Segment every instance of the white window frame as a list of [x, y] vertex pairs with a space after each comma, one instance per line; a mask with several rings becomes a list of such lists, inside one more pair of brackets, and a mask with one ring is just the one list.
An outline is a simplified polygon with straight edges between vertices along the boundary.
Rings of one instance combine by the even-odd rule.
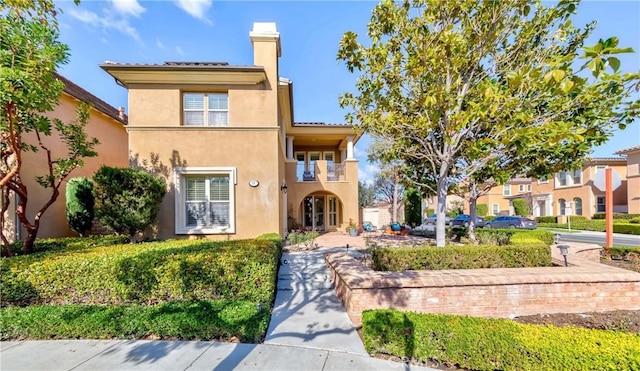
[[[337, 226], [338, 218], [338, 201], [337, 197], [329, 196], [327, 199], [328, 221], [327, 223], [328, 227], [335, 227]], [[332, 222], [333, 219], [333, 224]]]
[[[573, 171], [571, 175], [572, 175], [572, 182], [574, 186], [581, 185], [582, 185], [582, 170], [580, 169]], [[578, 180], [576, 183], [576, 178], [578, 178]]]
[[500, 215], [499, 214], [500, 212], [500, 208], [499, 204], [495, 203], [493, 204], [492, 205], [492, 212], [494, 216]]
[[[214, 127], [225, 127], [229, 126], [229, 94], [226, 92], [200, 92], [184, 91], [181, 96], [182, 100], [182, 116], [183, 126], [192, 127], [199, 127], [203, 126]], [[184, 106], [184, 97], [189, 94], [195, 94], [204, 96], [202, 109], [186, 109]], [[226, 97], [227, 105], [227, 109], [209, 109], [209, 97], [214, 95], [223, 95]], [[226, 112], [227, 116], [227, 121], [223, 125], [209, 124], [209, 112]], [[203, 112], [203, 125], [187, 124], [186, 116], [186, 112]]]
[[[175, 203], [175, 234], [232, 234], [236, 232], [235, 213], [235, 185], [237, 185], [237, 171], [235, 167], [180, 167], [174, 169]], [[229, 225], [224, 227], [194, 227], [186, 225], [185, 198], [185, 193], [186, 189], [185, 178], [193, 175], [207, 176], [216, 175], [228, 175], [230, 180], [229, 199]]]
[[511, 196], [511, 185], [509, 184], [504, 184], [503, 187], [503, 196]]

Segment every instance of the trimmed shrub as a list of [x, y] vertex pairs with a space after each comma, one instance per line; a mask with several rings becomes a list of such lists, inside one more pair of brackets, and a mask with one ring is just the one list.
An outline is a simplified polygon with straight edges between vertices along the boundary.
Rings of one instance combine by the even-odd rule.
[[[614, 220], [628, 220], [636, 218], [640, 218], [640, 214], [631, 214], [617, 213], [613, 213], [613, 216]], [[593, 215], [592, 219], [605, 219], [606, 214], [604, 213], [597, 213]]]
[[511, 243], [511, 238], [515, 231], [514, 230], [496, 229], [476, 229], [476, 237], [479, 243], [485, 245], [495, 245], [500, 246], [507, 245]]
[[420, 192], [413, 188], [405, 188], [404, 207], [404, 219], [407, 224], [413, 227], [421, 225], [422, 221], [421, 214], [421, 208], [422, 198]]
[[88, 178], [77, 177], [69, 180], [66, 187], [66, 215], [69, 227], [81, 236], [85, 236], [86, 232], [91, 230], [94, 217], [94, 209], [93, 184]]
[[425, 209], [425, 217], [427, 217], [435, 213], [435, 210], [430, 208], [426, 208], [428, 209]]
[[66, 304], [108, 305], [160, 303], [174, 301], [207, 300], [243, 300], [271, 305], [274, 297], [277, 271], [281, 250], [277, 244], [268, 240], [207, 241], [203, 240], [181, 240], [127, 245], [117, 245], [80, 248], [4, 259], [0, 260], [1, 283], [0, 298], [2, 305]]
[[488, 212], [488, 205], [486, 204], [481, 203], [476, 205], [476, 213], [477, 215], [485, 218]]
[[494, 215], [491, 215], [484, 217], [486, 222], [487, 221], [493, 220], [497, 217]]
[[554, 216], [542, 216], [540, 217], [536, 217], [537, 224], [538, 223], [557, 223], [557, 218]]
[[604, 370], [608, 369], [625, 370], [640, 370], [640, 335], [634, 334], [577, 328], [522, 324], [507, 319], [494, 319], [438, 314], [423, 314], [390, 310], [367, 310], [361, 314], [365, 349], [372, 354], [385, 354], [404, 359], [410, 358], [426, 362], [433, 360], [451, 367], [474, 370]]
[[376, 249], [372, 253], [373, 266], [375, 270], [384, 271], [425, 270], [460, 269], [499, 268], [534, 267], [552, 266], [551, 252], [548, 245], [541, 242], [534, 242], [529, 244], [501, 246], [448, 246], [444, 248], [433, 247], [385, 248]]
[[635, 260], [640, 261], [640, 249], [631, 247], [613, 247], [609, 248], [605, 247], [603, 249], [603, 253], [605, 257], [609, 257], [613, 259]]
[[548, 246], [552, 245], [555, 241], [553, 232], [544, 230], [526, 230], [516, 229], [511, 239], [511, 243], [516, 244], [523, 243], [530, 240], [536, 240], [541, 241]]
[[[606, 231], [606, 220], [588, 220], [582, 219], [574, 220], [572, 216], [571, 223], [571, 229], [604, 232]], [[613, 232], [625, 234], [640, 235], [640, 224], [622, 223], [613, 223]], [[552, 227], [568, 229], [568, 224], [539, 223], [539, 227]]]
[[530, 209], [526, 201], [520, 198], [518, 198], [513, 200], [512, 204], [513, 204], [515, 214], [519, 216], [528, 216], [530, 213]]
[[94, 193], [96, 200], [96, 213], [101, 223], [105, 226], [120, 234], [126, 234], [130, 236], [131, 242], [135, 242], [135, 235], [155, 223], [162, 199], [166, 192], [166, 185], [164, 181], [149, 174], [144, 171], [125, 168], [115, 168], [103, 166], [96, 173], [93, 178], [95, 184]]
[[636, 235], [640, 235], [640, 225], [636, 224], [620, 224], [614, 223], [613, 226], [613, 232], [615, 233], [619, 233]]

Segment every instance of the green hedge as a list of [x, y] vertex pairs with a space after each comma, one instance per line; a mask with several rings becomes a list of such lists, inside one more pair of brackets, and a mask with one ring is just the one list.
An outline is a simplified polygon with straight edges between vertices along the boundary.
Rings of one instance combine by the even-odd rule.
[[0, 308], [3, 325], [0, 331], [0, 340], [29, 339], [137, 339], [150, 338], [192, 340], [230, 340], [233, 336], [244, 342], [261, 342], [266, 332], [270, 318], [268, 307], [258, 307], [254, 302], [218, 300], [220, 301], [202, 301], [172, 302], [153, 306], [135, 305], [102, 306], [88, 305], [55, 305], [33, 306], [24, 308], [12, 307]]
[[548, 245], [538, 241], [526, 244], [501, 246], [448, 246], [444, 248], [433, 247], [381, 248], [371, 251], [374, 270], [385, 271], [426, 270], [457, 269], [498, 268], [532, 267], [551, 266], [552, 262], [550, 249]]
[[557, 222], [557, 218], [554, 216], [543, 216], [539, 217], [536, 217], [537, 224], [538, 223], [555, 223]]
[[[45, 253], [65, 251], [67, 252], [84, 250], [102, 246], [107, 246], [123, 244], [128, 242], [129, 238], [126, 236], [106, 235], [108, 236], [71, 237], [67, 238], [53, 238], [37, 239], [34, 244], [32, 256], [40, 256], [39, 253]], [[23, 241], [15, 241], [10, 247], [15, 256], [22, 254]]]
[[79, 239], [70, 239], [69, 249], [60, 251], [57, 244], [53, 252], [2, 259], [0, 263], [0, 298], [2, 305], [65, 304], [108, 305], [133, 304], [154, 304], [173, 301], [206, 300], [243, 300], [271, 305], [274, 296], [277, 271], [281, 250], [278, 245], [268, 240], [209, 241], [203, 240], [184, 240], [94, 247], [89, 245], [75, 244]]
[[[617, 213], [613, 213], [613, 216], [614, 220], [628, 220], [640, 217], [640, 214], [629, 214]], [[593, 215], [592, 219], [605, 219], [606, 214], [604, 213], [597, 213]]]
[[510, 320], [477, 318], [461, 316], [409, 313], [392, 310], [370, 310], [363, 312], [362, 324], [365, 348], [371, 354], [386, 354], [405, 359], [413, 358], [422, 361], [434, 361], [452, 367], [476, 370], [640, 370], [640, 335], [569, 327], [558, 328], [550, 326], [520, 324]]
[[[571, 223], [571, 228], [577, 230], [595, 231], [604, 232], [606, 231], [606, 220], [578, 220], [574, 221], [572, 216]], [[613, 223], [613, 232], [625, 234], [640, 235], [640, 224], [622, 223]], [[545, 223], [539, 223], [538, 226], [541, 227], [562, 228], [567, 229], [569, 224]]]
[[613, 258], [622, 259], [636, 260], [640, 261], [640, 248], [636, 247], [612, 247], [610, 248], [604, 247], [603, 252], [605, 256], [608, 256]]

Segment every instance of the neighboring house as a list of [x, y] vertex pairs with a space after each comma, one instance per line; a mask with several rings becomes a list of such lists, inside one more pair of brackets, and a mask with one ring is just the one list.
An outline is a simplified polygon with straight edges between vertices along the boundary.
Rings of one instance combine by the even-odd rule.
[[614, 212], [627, 212], [627, 182], [626, 178], [627, 172], [626, 159], [618, 157], [610, 158], [595, 158], [587, 159], [581, 169], [556, 173], [552, 179], [538, 179], [533, 182], [531, 195], [532, 215], [537, 216], [550, 216], [581, 215], [591, 219], [595, 213], [603, 213], [605, 209], [605, 193], [594, 186], [593, 182], [597, 173], [611, 167], [622, 179], [621, 186], [613, 192], [613, 198]]
[[[84, 102], [92, 105], [90, 116], [85, 131], [88, 137], [97, 137], [101, 143], [95, 148], [98, 153], [97, 157], [85, 158], [85, 166], [74, 170], [66, 180], [75, 177], [91, 177], [103, 165], [122, 167], [128, 167], [127, 134], [125, 128], [127, 118], [123, 109], [116, 109], [69, 80], [57, 74], [57, 78], [65, 84], [64, 90], [60, 97], [58, 106], [47, 116], [67, 122], [75, 120], [77, 107], [79, 102]], [[47, 162], [45, 152], [41, 150], [35, 153], [31, 152], [23, 152], [22, 159], [21, 175], [27, 187], [29, 194], [27, 213], [29, 220], [33, 220], [33, 215], [50, 199], [50, 190], [42, 188], [36, 181], [36, 177], [47, 173]], [[38, 237], [59, 237], [76, 235], [67, 225], [65, 206], [65, 182], [60, 189], [60, 194], [56, 202], [49, 207], [41, 220]], [[5, 233], [12, 240], [20, 239], [23, 232], [20, 228], [15, 228], [19, 224], [15, 213], [16, 201], [13, 197], [10, 202], [7, 218], [8, 224]], [[43, 141], [47, 147], [52, 149], [53, 157], [65, 157], [68, 148], [60, 142], [59, 137], [54, 129], [51, 135], [42, 137]], [[24, 138], [26, 143], [36, 144], [35, 135], [29, 133]]]
[[621, 150], [614, 154], [626, 156], [627, 174], [627, 197], [628, 213], [633, 214], [640, 214], [640, 145]]
[[337, 230], [344, 227], [350, 219], [358, 220], [358, 174], [353, 149], [358, 137], [351, 126], [293, 122], [293, 82], [279, 76], [280, 38], [275, 23], [254, 23], [254, 29], [250, 33], [254, 56], [253, 66], [237, 66], [220, 63], [169, 62], [162, 64], [103, 64], [102, 68], [129, 90], [129, 147], [133, 165], [165, 178], [169, 189], [162, 203], [157, 228], [158, 237], [206, 235], [212, 238], [251, 238], [264, 233], [277, 232], [283, 235], [292, 228], [323, 230]]
[[[531, 184], [532, 182], [530, 178], [515, 178], [510, 180], [505, 185], [497, 185], [493, 187], [483, 195], [478, 198], [477, 204], [486, 204], [488, 208], [487, 216], [510, 215], [514, 213], [512, 202], [514, 199], [526, 197], [532, 190]], [[465, 202], [465, 212], [469, 214], [469, 204], [468, 199]]]

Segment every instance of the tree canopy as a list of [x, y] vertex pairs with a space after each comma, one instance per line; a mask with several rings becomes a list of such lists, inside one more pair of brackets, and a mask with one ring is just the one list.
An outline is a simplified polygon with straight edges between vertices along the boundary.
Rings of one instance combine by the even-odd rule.
[[358, 93], [344, 93], [340, 99], [341, 106], [352, 108], [345, 120], [376, 137], [385, 138], [387, 144], [378, 155], [381, 160], [401, 162], [408, 170], [404, 174], [406, 180], [421, 188], [430, 187], [437, 196], [437, 246], [444, 246], [444, 216], [447, 192], [450, 186], [478, 176], [478, 180], [511, 166], [519, 173], [547, 174], [584, 156], [592, 146], [607, 139], [615, 128], [629, 123], [638, 112], [638, 103], [630, 99], [632, 89], [638, 86], [638, 74], [621, 74], [616, 54], [632, 51], [618, 47], [616, 37], [600, 41], [592, 47], [583, 46], [596, 24], [592, 23], [582, 28], [575, 27], [571, 20], [579, 2], [563, 0], [550, 7], [539, 1], [520, 0], [488, 1], [465, 0], [450, 2], [435, 0], [407, 0], [400, 2], [384, 0], [374, 8], [368, 27], [367, 45], [360, 42], [355, 32], [345, 32], [337, 55], [350, 71], [360, 73], [356, 86]]

